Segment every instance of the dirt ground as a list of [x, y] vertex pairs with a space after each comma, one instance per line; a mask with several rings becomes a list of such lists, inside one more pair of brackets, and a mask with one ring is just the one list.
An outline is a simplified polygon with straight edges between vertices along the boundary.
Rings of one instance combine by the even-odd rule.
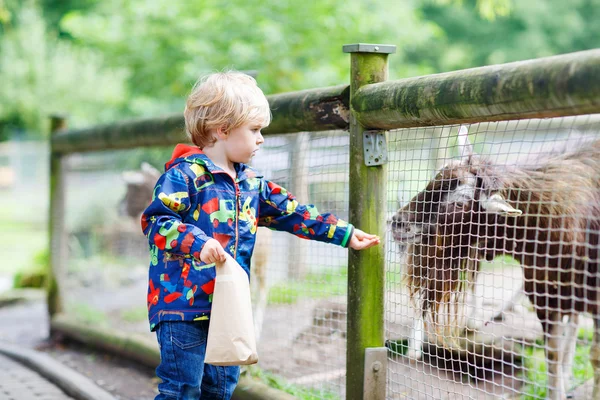
[[[324, 300], [304, 300], [292, 306], [288, 305], [270, 306], [267, 313], [259, 346], [260, 367], [285, 378], [286, 382], [310, 388], [314, 399], [345, 398], [345, 311], [340, 298]], [[45, 303], [39, 300], [4, 307], [0, 307], [0, 340], [43, 351], [62, 363], [89, 377], [99, 385], [119, 399], [153, 399], [156, 392], [157, 380], [152, 369], [118, 357], [99, 353], [75, 343], [48, 342], [48, 322]], [[467, 370], [458, 374], [456, 365], [432, 365], [435, 363], [411, 362], [401, 355], [388, 359], [388, 399], [478, 399], [519, 398], [523, 383], [512, 361], [504, 361], [502, 368], [484, 366], [478, 370]], [[590, 385], [582, 385], [572, 398], [579, 399], [589, 398]], [[150, 338], [145, 322], [127, 326], [128, 330], [144, 331]], [[486, 376], [479, 376], [483, 372]]]
[[90, 378], [118, 399], [127, 400], [149, 400], [154, 399], [157, 383], [153, 370], [118, 357], [99, 353], [75, 343], [58, 342], [48, 342], [48, 322], [45, 304], [41, 299], [0, 308], [0, 341], [2, 341], [45, 352], [63, 364]]

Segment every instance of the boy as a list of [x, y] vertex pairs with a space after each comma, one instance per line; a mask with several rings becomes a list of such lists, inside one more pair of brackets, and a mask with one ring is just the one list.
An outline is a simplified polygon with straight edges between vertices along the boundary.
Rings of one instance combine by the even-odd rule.
[[252, 78], [240, 72], [215, 73], [197, 83], [188, 98], [184, 114], [187, 133], [195, 146], [177, 145], [164, 173], [156, 184], [152, 202], [142, 215], [142, 230], [149, 240], [151, 257], [149, 276], [148, 308], [151, 331], [156, 331], [161, 353], [161, 362], [156, 371], [160, 379], [158, 399], [230, 399], [238, 380], [240, 367], [220, 367], [204, 364], [204, 359], [215, 274], [215, 263], [224, 262], [226, 252], [233, 256], [248, 274], [258, 225], [289, 232], [304, 238], [327, 242], [359, 250], [379, 244], [379, 237], [361, 231], [331, 214], [319, 214], [314, 206], [298, 204], [294, 196], [278, 185], [264, 179], [247, 165], [264, 141], [261, 130], [270, 123], [271, 116], [267, 99]]

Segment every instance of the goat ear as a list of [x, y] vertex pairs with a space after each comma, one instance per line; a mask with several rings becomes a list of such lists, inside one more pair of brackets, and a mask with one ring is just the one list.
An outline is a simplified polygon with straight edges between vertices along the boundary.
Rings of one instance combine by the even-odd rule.
[[470, 159], [473, 154], [473, 147], [469, 141], [468, 134], [468, 129], [465, 125], [461, 125], [458, 132], [458, 147], [460, 158], [463, 163], [468, 163]]
[[500, 195], [496, 193], [491, 196], [482, 195], [480, 202], [482, 209], [489, 213], [496, 214], [507, 217], [514, 217], [522, 215], [522, 211], [517, 209], [513, 207]]
[[161, 174], [160, 171], [148, 163], [146, 162], [142, 162], [141, 165], [141, 171], [146, 174], [157, 179], [159, 178]]
[[122, 175], [123, 180], [128, 184], [132, 184], [137, 185], [142, 184], [144, 181], [144, 176], [141, 172], [137, 171], [123, 171]]

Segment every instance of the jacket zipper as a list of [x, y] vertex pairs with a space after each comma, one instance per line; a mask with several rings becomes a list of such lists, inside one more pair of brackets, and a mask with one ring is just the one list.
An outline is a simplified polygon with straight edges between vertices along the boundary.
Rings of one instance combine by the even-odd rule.
[[237, 257], [237, 253], [239, 236], [239, 217], [238, 219], [239, 214], [240, 194], [239, 186], [235, 180], [234, 179], [234, 183], [236, 192], [236, 206], [235, 223], [236, 227], [235, 228], [236, 239], [235, 240], [234, 255], [234, 259], [238, 258]]
[[235, 221], [235, 239], [234, 252], [233, 256], [235, 260], [237, 257], [237, 253], [239, 237], [239, 225], [238, 219], [239, 211], [240, 193], [239, 186], [236, 181], [233, 177], [227, 173], [223, 171], [214, 171], [213, 174], [217, 173], [225, 175], [232, 179], [235, 189], [235, 213], [234, 217]]

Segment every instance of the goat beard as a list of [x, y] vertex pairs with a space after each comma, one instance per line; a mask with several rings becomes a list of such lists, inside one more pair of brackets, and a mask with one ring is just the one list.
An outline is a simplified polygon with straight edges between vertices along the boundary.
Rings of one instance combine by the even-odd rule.
[[410, 244], [407, 249], [408, 256], [407, 260], [408, 270], [406, 276], [406, 282], [411, 300], [416, 309], [424, 311], [423, 319], [428, 319], [433, 331], [441, 340], [443, 347], [450, 347], [459, 348], [463, 347], [458, 340], [465, 328], [465, 313], [460, 314], [464, 307], [467, 293], [472, 290], [480, 268], [480, 263], [479, 259], [482, 255], [477, 246], [460, 246], [462, 256], [455, 257], [451, 254], [442, 254], [440, 242], [444, 238], [437, 236], [434, 244]]

